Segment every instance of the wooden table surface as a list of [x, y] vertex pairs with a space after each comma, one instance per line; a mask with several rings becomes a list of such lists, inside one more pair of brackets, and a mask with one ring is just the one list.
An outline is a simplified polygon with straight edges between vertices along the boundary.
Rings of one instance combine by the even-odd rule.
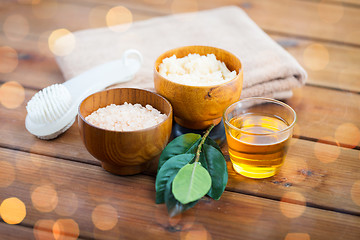
[[[0, 5], [0, 201], [0, 239], [220, 239], [277, 239], [294, 240], [337, 239], [360, 239], [360, 19], [360, 0], [334, 0], [328, 1], [306, 0], [206, 0], [133, 0], [129, 1], [105, 0], [1, 0]], [[99, 162], [87, 152], [81, 141], [76, 122], [63, 136], [51, 141], [41, 141], [27, 132], [24, 125], [26, 102], [39, 90], [54, 83], [62, 83], [64, 79], [46, 42], [51, 32], [63, 27], [71, 31], [106, 26], [105, 15], [111, 8], [120, 5], [131, 11], [134, 21], [183, 12], [196, 11], [227, 5], [241, 6], [257, 24], [296, 58], [310, 75], [305, 86], [294, 91], [293, 97], [285, 101], [297, 111], [298, 120], [286, 162], [279, 174], [271, 178], [260, 180], [248, 179], [236, 174], [228, 161], [229, 180], [225, 192], [219, 201], [204, 198], [192, 209], [174, 218], [169, 218], [164, 205], [155, 204], [154, 176], [147, 174], [123, 177], [110, 174], [101, 168]], [[227, 155], [227, 145], [222, 149]], [[16, 219], [21, 222], [12, 225]]]

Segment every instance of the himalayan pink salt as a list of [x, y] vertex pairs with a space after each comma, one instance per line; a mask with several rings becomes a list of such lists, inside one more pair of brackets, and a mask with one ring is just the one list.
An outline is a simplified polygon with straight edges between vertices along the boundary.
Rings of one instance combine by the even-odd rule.
[[85, 118], [88, 122], [96, 126], [107, 130], [120, 131], [134, 131], [143, 129], [155, 126], [165, 120], [167, 116], [156, 109], [150, 105], [146, 105], [144, 108], [141, 104], [133, 104], [125, 102], [124, 104], [120, 105], [111, 104], [105, 107], [100, 108], [89, 115]]

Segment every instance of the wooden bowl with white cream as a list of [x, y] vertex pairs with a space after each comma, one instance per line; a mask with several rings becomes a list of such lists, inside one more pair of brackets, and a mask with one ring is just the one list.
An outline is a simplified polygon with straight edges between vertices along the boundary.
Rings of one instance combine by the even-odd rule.
[[[205, 129], [212, 124], [217, 125], [221, 120], [224, 109], [231, 104], [239, 100], [242, 88], [243, 78], [243, 70], [241, 62], [239, 58], [233, 54], [223, 49], [207, 46], [185, 46], [167, 51], [158, 57], [155, 62], [154, 69], [154, 83], [156, 92], [168, 99], [172, 105], [174, 110], [174, 118], [177, 123], [185, 128], [194, 129]], [[166, 70], [161, 72], [160, 65], [165, 63], [164, 59], [175, 58], [181, 58], [188, 57], [190, 54], [197, 54], [203, 57], [209, 54], [215, 55], [216, 59], [224, 64], [230, 72], [235, 71], [234, 77], [230, 79], [225, 79], [218, 81], [212, 81], [200, 83], [188, 83], [170, 79], [173, 74], [171, 71], [182, 66], [171, 66]], [[187, 76], [183, 77], [179, 77], [184, 79], [188, 78], [195, 79]], [[177, 72], [185, 72], [189, 70], [180, 70]], [[210, 72], [209, 78], [213, 78]], [[196, 69], [196, 65], [191, 68]]]

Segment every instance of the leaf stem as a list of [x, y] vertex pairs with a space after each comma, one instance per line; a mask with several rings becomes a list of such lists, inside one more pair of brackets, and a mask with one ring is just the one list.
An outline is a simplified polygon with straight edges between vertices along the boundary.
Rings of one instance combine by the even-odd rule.
[[214, 127], [216, 125], [212, 124], [207, 130], [203, 136], [202, 139], [197, 148], [196, 155], [194, 163], [197, 163], [198, 162], [200, 158], [200, 154], [201, 152], [202, 146], [204, 143], [210, 132]]

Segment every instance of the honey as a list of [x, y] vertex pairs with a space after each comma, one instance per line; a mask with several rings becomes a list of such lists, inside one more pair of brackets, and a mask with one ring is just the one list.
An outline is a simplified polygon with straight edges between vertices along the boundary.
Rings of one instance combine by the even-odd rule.
[[242, 175], [252, 178], [264, 178], [272, 176], [278, 172], [282, 164], [283, 164], [292, 134], [292, 129], [289, 129], [289, 125], [286, 121], [275, 115], [263, 115], [255, 113], [246, 114], [234, 117], [229, 122], [230, 124], [226, 125], [226, 135], [229, 148], [229, 154], [235, 171]]

